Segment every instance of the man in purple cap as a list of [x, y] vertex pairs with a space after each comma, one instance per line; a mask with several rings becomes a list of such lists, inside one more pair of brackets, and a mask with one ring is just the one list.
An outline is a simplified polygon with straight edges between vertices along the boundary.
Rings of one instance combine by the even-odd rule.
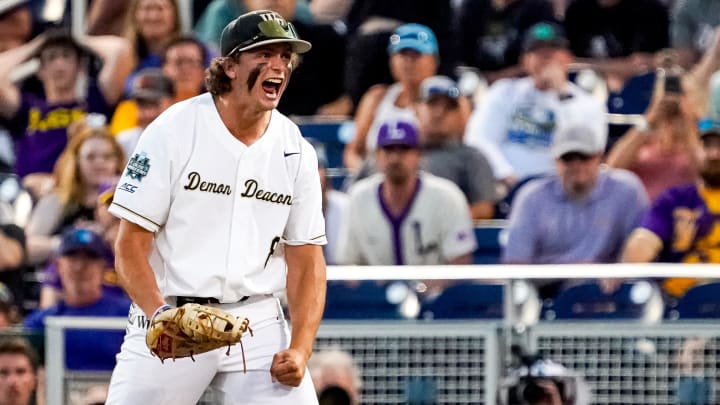
[[405, 120], [387, 121], [379, 129], [376, 157], [380, 173], [359, 181], [349, 190], [350, 201], [342, 227], [338, 250], [338, 263], [364, 265], [383, 265], [468, 264], [472, 262], [472, 254], [476, 246], [469, 206], [461, 190], [453, 182], [420, 171], [421, 155], [418, 138], [418, 130], [414, 122]]

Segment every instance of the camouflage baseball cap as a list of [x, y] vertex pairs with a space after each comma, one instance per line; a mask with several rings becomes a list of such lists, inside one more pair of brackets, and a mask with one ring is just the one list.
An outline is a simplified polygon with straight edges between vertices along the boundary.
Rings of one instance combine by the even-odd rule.
[[277, 13], [269, 10], [258, 10], [241, 15], [229, 23], [222, 31], [220, 40], [221, 56], [227, 56], [237, 52], [241, 52], [272, 43], [288, 43], [292, 46], [293, 52], [300, 54], [307, 52], [312, 48], [310, 42], [300, 39], [293, 25]]

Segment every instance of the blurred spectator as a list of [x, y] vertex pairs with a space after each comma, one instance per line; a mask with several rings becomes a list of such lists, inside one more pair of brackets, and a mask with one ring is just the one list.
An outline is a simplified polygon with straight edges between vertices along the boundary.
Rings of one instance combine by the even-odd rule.
[[594, 70], [604, 75], [610, 88], [616, 91], [621, 89], [624, 82], [631, 77], [651, 71], [654, 67], [653, 53], [669, 46], [669, 15], [667, 7], [658, 0], [576, 0], [569, 3], [564, 22], [572, 53], [579, 58], [579, 62], [587, 63]]
[[282, 17], [293, 24], [300, 37], [312, 44], [312, 51], [303, 55], [300, 63], [293, 67], [292, 78], [289, 82], [277, 108], [282, 114], [308, 116], [316, 114], [320, 108], [326, 104], [334, 101], [343, 94], [343, 72], [342, 68], [345, 58], [345, 26], [328, 24], [308, 23], [304, 21], [296, 15], [299, 5], [298, 0], [243, 0], [244, 6], [249, 11], [268, 9], [278, 12]]
[[[720, 210], [720, 122], [709, 120], [702, 120], [699, 127], [702, 148], [699, 167], [700, 181], [671, 188], [654, 200], [651, 208], [640, 225], [632, 234], [627, 242], [622, 257], [624, 262], [645, 262], [720, 263], [720, 245], [717, 229]], [[667, 279], [663, 286], [666, 292], [674, 296], [680, 296], [695, 283], [695, 279]]]
[[[296, 25], [299, 21], [304, 24], [313, 24], [313, 16], [308, 6], [307, 1], [303, 0], [290, 2], [286, 1], [250, 0], [212, 0], [200, 17], [194, 29], [199, 39], [208, 44], [215, 50], [219, 50], [219, 42], [223, 28], [231, 21], [240, 15], [252, 9], [259, 9], [263, 8], [270, 9], [277, 12], [290, 21], [290, 19], [286, 16], [293, 15], [292, 23]], [[301, 33], [300, 37], [305, 38]]]
[[26, 42], [30, 37], [33, 31], [33, 19], [30, 8], [28, 6], [28, 0], [8, 0], [0, 3], [0, 53], [20, 46]]
[[[162, 55], [162, 73], [171, 80], [174, 88], [173, 102], [181, 101], [200, 94], [205, 91], [204, 81], [206, 60], [208, 59], [208, 52], [204, 45], [192, 36], [179, 36], [169, 42]], [[140, 126], [144, 128], [148, 124], [142, 125], [138, 122], [139, 118], [138, 104], [132, 97], [132, 90], [129, 98], [120, 102], [114, 112], [110, 126], [111, 133], [116, 134], [129, 129]], [[136, 78], [148, 72], [154, 72], [157, 68], [144, 68], [138, 72], [133, 83], [133, 87], [144, 83]]]
[[121, 145], [125, 156], [131, 156], [144, 129], [165, 110], [172, 105], [175, 99], [175, 90], [173, 82], [158, 68], [146, 68], [139, 72], [136, 76], [130, 96], [137, 106], [137, 126], [125, 130], [120, 132], [116, 135], [117, 142]]
[[607, 122], [604, 104], [567, 80], [567, 72], [572, 56], [567, 48], [568, 42], [559, 26], [548, 23], [539, 23], [530, 28], [523, 43], [524, 52], [522, 62], [530, 77], [519, 79], [507, 79], [499, 81], [492, 85], [485, 96], [482, 104], [472, 115], [465, 131], [465, 143], [478, 148], [490, 162], [496, 179], [503, 181], [510, 188], [525, 178], [554, 173], [553, 157], [550, 151], [555, 134], [567, 127], [580, 123], [588, 125], [596, 140], [596, 144], [604, 148], [607, 137]]
[[109, 35], [122, 36], [124, 32], [127, 14], [132, 0], [93, 0], [88, 2], [87, 19], [87, 33], [90, 35]]
[[[702, 115], [710, 115], [720, 120], [720, 88], [718, 79], [720, 68], [720, 26], [714, 32], [711, 43], [701, 58], [683, 77], [683, 85], [696, 110]], [[680, 56], [675, 51], [674, 57], [679, 65]]]
[[355, 0], [311, 0], [309, 3], [309, 7], [315, 22], [320, 23], [336, 23], [346, 20], [348, 14]]
[[119, 176], [124, 167], [125, 158], [121, 147], [109, 133], [106, 127], [91, 127], [86, 123], [81, 121], [74, 125], [70, 142], [56, 164], [55, 173], [57, 184], [54, 191], [45, 196], [38, 201], [26, 229], [27, 238], [28, 260], [33, 264], [44, 263], [58, 246], [59, 236], [65, 229], [94, 220], [94, 213], [97, 203], [98, 190], [101, 185]]
[[464, 109], [460, 104], [467, 103], [467, 99], [461, 96], [456, 83], [446, 76], [434, 76], [423, 81], [421, 85], [420, 96], [417, 112], [420, 136], [423, 144], [423, 155], [422, 168], [432, 174], [452, 181], [462, 190], [470, 206], [472, 219], [493, 219], [495, 196], [495, 184], [492, 170], [486, 158], [474, 148], [463, 144], [462, 137], [469, 112], [469, 107]]
[[0, 339], [0, 405], [21, 405], [44, 404], [44, 398], [34, 399], [35, 390], [39, 388], [38, 374], [40, 366], [38, 354], [26, 339], [15, 337], [7, 337]]
[[131, 93], [135, 75], [144, 68], [152, 67], [161, 68], [161, 56], [165, 48], [170, 41], [181, 33], [180, 13], [178, 7], [177, 0], [133, 0], [129, 10], [125, 28], [125, 36], [133, 48], [133, 57], [134, 67], [131, 74], [127, 78], [125, 82], [125, 94]]
[[451, 29], [453, 22], [453, 12], [451, 0], [364, 0], [354, 1], [346, 19], [348, 30], [348, 49], [344, 77], [346, 97], [346, 106], [349, 110], [342, 114], [350, 114], [353, 108], [359, 108], [361, 99], [372, 86], [383, 83], [389, 84], [396, 80], [392, 68], [388, 71], [387, 56], [385, 49], [394, 30], [404, 23], [414, 23], [425, 25], [438, 39], [436, 55], [440, 73], [448, 75], [452, 74], [457, 60], [456, 37]]
[[[108, 210], [114, 196], [116, 182], [106, 182], [101, 185], [96, 209], [95, 210], [95, 222], [83, 224], [103, 237], [108, 246], [113, 247], [117, 236], [120, 219], [110, 214]], [[62, 282], [58, 272], [57, 260], [53, 260], [44, 268], [38, 306], [40, 308], [47, 308], [57, 304], [61, 300]], [[126, 293], [119, 283], [118, 276], [114, 268], [114, 253], [106, 258], [106, 264], [103, 276], [103, 293], [124, 297]]]
[[697, 135], [696, 124], [698, 117], [691, 100], [683, 89], [681, 76], [669, 73], [657, 75], [658, 79], [650, 108], [645, 115], [645, 119], [631, 129], [614, 144], [608, 155], [607, 162], [610, 166], [629, 170], [635, 173], [642, 181], [650, 199], [653, 200], [670, 187], [693, 182], [697, 177], [699, 140]]
[[323, 401], [323, 396], [328, 397], [332, 396], [341, 397], [342, 393], [331, 394], [330, 392], [341, 390], [347, 397], [349, 405], [357, 405], [361, 403], [360, 397], [361, 393], [362, 383], [360, 371], [354, 363], [352, 356], [348, 353], [339, 349], [329, 349], [314, 353], [308, 363], [308, 369], [312, 378], [316, 391], [320, 399], [320, 404], [337, 404], [342, 402], [333, 402], [329, 400]]
[[327, 171], [327, 154], [323, 145], [318, 144], [314, 144], [315, 149], [318, 157], [318, 167], [323, 195], [323, 212], [325, 219], [326, 234], [328, 243], [323, 247], [326, 263], [332, 265], [337, 263], [337, 244], [340, 237], [340, 230], [343, 218], [347, 209], [348, 203], [348, 196], [343, 192], [334, 189], [328, 176]]
[[685, 340], [679, 350], [677, 356], [677, 361], [679, 368], [679, 373], [676, 391], [676, 404], [681, 405], [706, 404], [713, 403], [714, 394], [713, 383], [714, 373], [705, 372], [712, 367], [709, 360], [709, 356], [704, 355], [709, 348], [710, 340], [706, 337], [693, 337]]
[[[25, 45], [0, 54], [0, 115], [10, 120], [8, 127], [15, 138], [17, 156], [15, 172], [22, 177], [34, 173], [41, 173], [34, 178], [24, 179], [24, 183], [37, 196], [42, 193], [48, 177], [56, 161], [68, 142], [67, 128], [73, 122], [81, 119], [89, 112], [108, 114], [110, 106], [114, 104], [122, 93], [122, 83], [128, 70], [127, 59], [127, 44], [123, 39], [115, 37], [85, 37], [79, 42], [63, 31], [52, 31], [39, 36]], [[41, 61], [37, 75], [42, 81], [44, 96], [22, 92], [18, 86], [11, 81], [10, 72], [17, 66], [35, 55]], [[88, 48], [101, 57], [103, 65], [96, 79], [90, 77], [86, 86], [81, 86], [83, 74], [83, 62], [88, 54]]]
[[[0, 284], [7, 289], [10, 294], [10, 300], [6, 303], [15, 305], [22, 309], [25, 286], [23, 277], [25, 270], [24, 262], [26, 255], [25, 233], [23, 229], [14, 224], [0, 221]], [[4, 296], [0, 301], [4, 302], [7, 300]]]
[[450, 181], [420, 171], [421, 155], [416, 125], [408, 121], [394, 120], [383, 124], [379, 131], [376, 156], [381, 173], [358, 182], [349, 190], [350, 202], [343, 222], [337, 261], [344, 264], [366, 265], [439, 264], [470, 264], [476, 244], [468, 205], [460, 189]]
[[[126, 298], [103, 293], [102, 285], [103, 275], [110, 249], [100, 235], [92, 231], [84, 229], [74, 229], [63, 234], [58, 253], [58, 272], [62, 281], [62, 300], [56, 305], [49, 308], [34, 311], [27, 316], [24, 322], [25, 327], [31, 329], [44, 329], [47, 316], [84, 316], [113, 317], [126, 316], [131, 302]], [[115, 356], [119, 351], [125, 331], [97, 331], [79, 330], [66, 332], [66, 366], [73, 370], [111, 370], [115, 363]]]
[[390, 67], [395, 83], [389, 86], [383, 84], [375, 85], [364, 94], [355, 114], [356, 134], [352, 141], [346, 145], [343, 158], [344, 164], [353, 174], [358, 172], [362, 165], [364, 159], [374, 151], [380, 125], [389, 119], [411, 119], [415, 117], [414, 104], [419, 96], [419, 87], [423, 80], [434, 75], [437, 71], [439, 52], [437, 40], [432, 30], [426, 26], [418, 24], [406, 24], [397, 28], [391, 37], [387, 48], [389, 55]]
[[517, 77], [525, 73], [523, 68], [519, 63], [522, 50], [522, 42], [526, 32], [532, 25], [544, 21], [552, 21], [554, 17], [553, 5], [547, 0], [463, 0], [458, 15], [458, 29], [460, 37], [460, 60], [465, 64], [478, 68], [489, 83], [502, 78]]
[[[616, 169], [601, 170], [603, 144], [588, 123], [563, 129], [557, 133], [552, 149], [557, 175], [533, 181], [521, 189], [513, 203], [507, 229], [508, 239], [502, 254], [502, 262], [507, 263], [532, 264], [589, 263], [613, 263], [618, 261], [623, 244], [627, 237], [640, 222], [648, 206], [647, 196], [640, 180], [632, 172]], [[543, 298], [552, 297], [560, 286], [558, 282], [543, 282], [538, 287]]]
[[680, 53], [680, 62], [683, 67], [688, 68], [695, 64], [701, 56], [712, 43], [714, 32], [720, 25], [720, 3], [716, 0], [684, 0], [678, 2], [672, 16], [670, 31], [672, 47]]
[[175, 101], [181, 101], [200, 94], [205, 91], [205, 87], [204, 83], [206, 62], [209, 58], [209, 54], [207, 49], [202, 42], [192, 36], [179, 36], [170, 41], [166, 47], [162, 55], [162, 69], [164, 74], [173, 82], [175, 89]]

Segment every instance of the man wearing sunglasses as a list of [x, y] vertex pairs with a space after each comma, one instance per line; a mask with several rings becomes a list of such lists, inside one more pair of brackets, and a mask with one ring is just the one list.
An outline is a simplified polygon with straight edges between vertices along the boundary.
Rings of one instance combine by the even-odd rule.
[[[577, 125], [564, 129], [558, 133], [551, 151], [555, 161], [556, 175], [535, 180], [521, 188], [511, 207], [508, 229], [508, 240], [503, 252], [502, 260], [506, 263], [539, 264], [582, 263], [608, 263], [617, 262], [625, 239], [639, 223], [648, 205], [648, 199], [643, 186], [637, 176], [628, 171], [617, 169], [601, 169], [604, 144], [596, 138], [594, 129], [583, 125]], [[557, 282], [538, 285], [541, 295], [550, 298], [560, 286]]]
[[[205, 75], [208, 92], [171, 106], [146, 128], [116, 190], [110, 212], [121, 218], [116, 246], [118, 275], [134, 303], [130, 309], [126, 336], [111, 382], [107, 404], [196, 404], [208, 386], [223, 404], [318, 404], [307, 366], [324, 307], [326, 278], [322, 247], [326, 243], [317, 155], [295, 124], [276, 110], [300, 54], [309, 51], [311, 44], [299, 38], [292, 25], [273, 11], [261, 10], [242, 15], [225, 26], [220, 39], [221, 55], [213, 60]], [[147, 328], [157, 313], [189, 302], [217, 307], [249, 321], [252, 334], [244, 334], [241, 344], [163, 363], [146, 347]], [[277, 295], [286, 294], [292, 326], [291, 333]]]

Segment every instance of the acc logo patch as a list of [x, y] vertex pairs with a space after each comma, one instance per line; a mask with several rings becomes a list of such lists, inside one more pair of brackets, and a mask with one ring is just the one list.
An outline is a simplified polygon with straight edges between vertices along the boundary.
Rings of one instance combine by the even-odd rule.
[[128, 161], [126, 172], [125, 174], [131, 178], [140, 181], [148, 174], [150, 167], [149, 158], [144, 151], [136, 154]]
[[139, 186], [132, 185], [128, 183], [124, 183], [118, 188], [121, 190], [126, 191], [130, 193], [134, 193], [138, 187]]

